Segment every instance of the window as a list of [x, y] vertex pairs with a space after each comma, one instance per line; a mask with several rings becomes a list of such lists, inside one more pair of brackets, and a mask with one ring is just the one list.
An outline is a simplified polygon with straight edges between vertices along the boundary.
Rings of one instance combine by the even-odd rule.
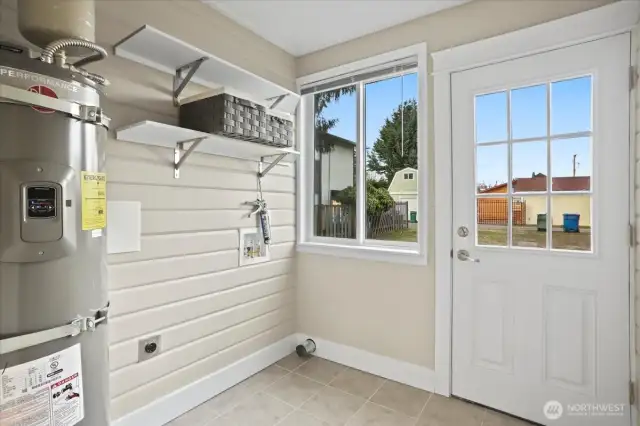
[[592, 183], [593, 128], [592, 119], [592, 76], [587, 75], [479, 95], [475, 97], [477, 244], [483, 246], [516, 247], [520, 249], [554, 250], [591, 252], [593, 245], [592, 229], [592, 201], [594, 194]]
[[390, 61], [382, 57], [380, 63], [357, 69], [351, 64], [352, 72], [346, 73], [335, 69], [335, 79], [331, 77], [309, 82], [302, 86], [302, 102], [298, 117], [302, 135], [300, 169], [303, 176], [300, 199], [303, 224], [298, 246], [308, 250], [331, 248], [333, 254], [341, 253], [336, 247], [351, 253], [375, 253], [394, 258], [401, 256], [416, 259], [423, 258], [425, 251], [424, 218], [426, 211], [424, 179], [420, 180], [424, 154], [418, 152], [425, 119], [420, 107], [426, 103], [420, 96], [420, 75], [426, 75], [426, 70], [419, 66], [421, 53], [427, 55], [423, 45], [423, 53], [413, 47], [412, 54]]

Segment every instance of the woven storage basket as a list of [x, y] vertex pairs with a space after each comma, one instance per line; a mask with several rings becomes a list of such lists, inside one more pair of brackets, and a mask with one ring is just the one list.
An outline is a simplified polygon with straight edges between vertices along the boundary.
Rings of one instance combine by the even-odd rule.
[[253, 142], [281, 147], [293, 147], [293, 122], [268, 114], [265, 107], [243, 99], [224, 93], [181, 105], [179, 113], [179, 122], [181, 127]]

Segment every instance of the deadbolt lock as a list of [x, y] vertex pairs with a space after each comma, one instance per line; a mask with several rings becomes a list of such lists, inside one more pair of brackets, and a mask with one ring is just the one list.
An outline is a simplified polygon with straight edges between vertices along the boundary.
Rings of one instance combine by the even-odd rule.
[[467, 227], [465, 226], [460, 226], [457, 231], [458, 236], [464, 238], [468, 236], [469, 235], [469, 231]]

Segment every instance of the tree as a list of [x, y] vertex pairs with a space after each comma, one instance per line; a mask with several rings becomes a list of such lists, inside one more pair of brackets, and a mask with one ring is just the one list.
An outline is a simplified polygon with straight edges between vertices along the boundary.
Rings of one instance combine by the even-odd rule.
[[322, 153], [327, 153], [333, 150], [333, 143], [329, 142], [325, 136], [339, 122], [339, 118], [328, 118], [323, 115], [323, 110], [333, 102], [337, 102], [341, 96], [345, 96], [354, 93], [357, 87], [353, 86], [347, 86], [341, 88], [318, 93], [314, 95], [314, 110], [315, 132], [315, 146], [316, 150]]
[[[366, 211], [367, 217], [372, 218], [376, 217], [380, 215], [393, 207], [395, 203], [393, 199], [386, 188], [382, 188], [378, 186], [372, 181], [368, 179], [367, 183], [366, 194]], [[356, 191], [354, 186], [350, 186], [337, 193], [334, 199], [344, 205], [356, 205]]]
[[[383, 125], [371, 151], [368, 155], [368, 170], [383, 175], [388, 182], [392, 180], [396, 172], [407, 167], [417, 168], [417, 101], [413, 99], [405, 102], [396, 109]], [[404, 141], [402, 137], [404, 132]]]

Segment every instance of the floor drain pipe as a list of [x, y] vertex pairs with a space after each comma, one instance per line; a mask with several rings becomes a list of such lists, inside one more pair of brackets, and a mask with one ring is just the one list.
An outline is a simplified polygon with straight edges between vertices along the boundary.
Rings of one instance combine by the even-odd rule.
[[296, 347], [296, 353], [301, 357], [308, 357], [315, 352], [316, 348], [316, 343], [311, 339], [307, 339], [301, 344]]

